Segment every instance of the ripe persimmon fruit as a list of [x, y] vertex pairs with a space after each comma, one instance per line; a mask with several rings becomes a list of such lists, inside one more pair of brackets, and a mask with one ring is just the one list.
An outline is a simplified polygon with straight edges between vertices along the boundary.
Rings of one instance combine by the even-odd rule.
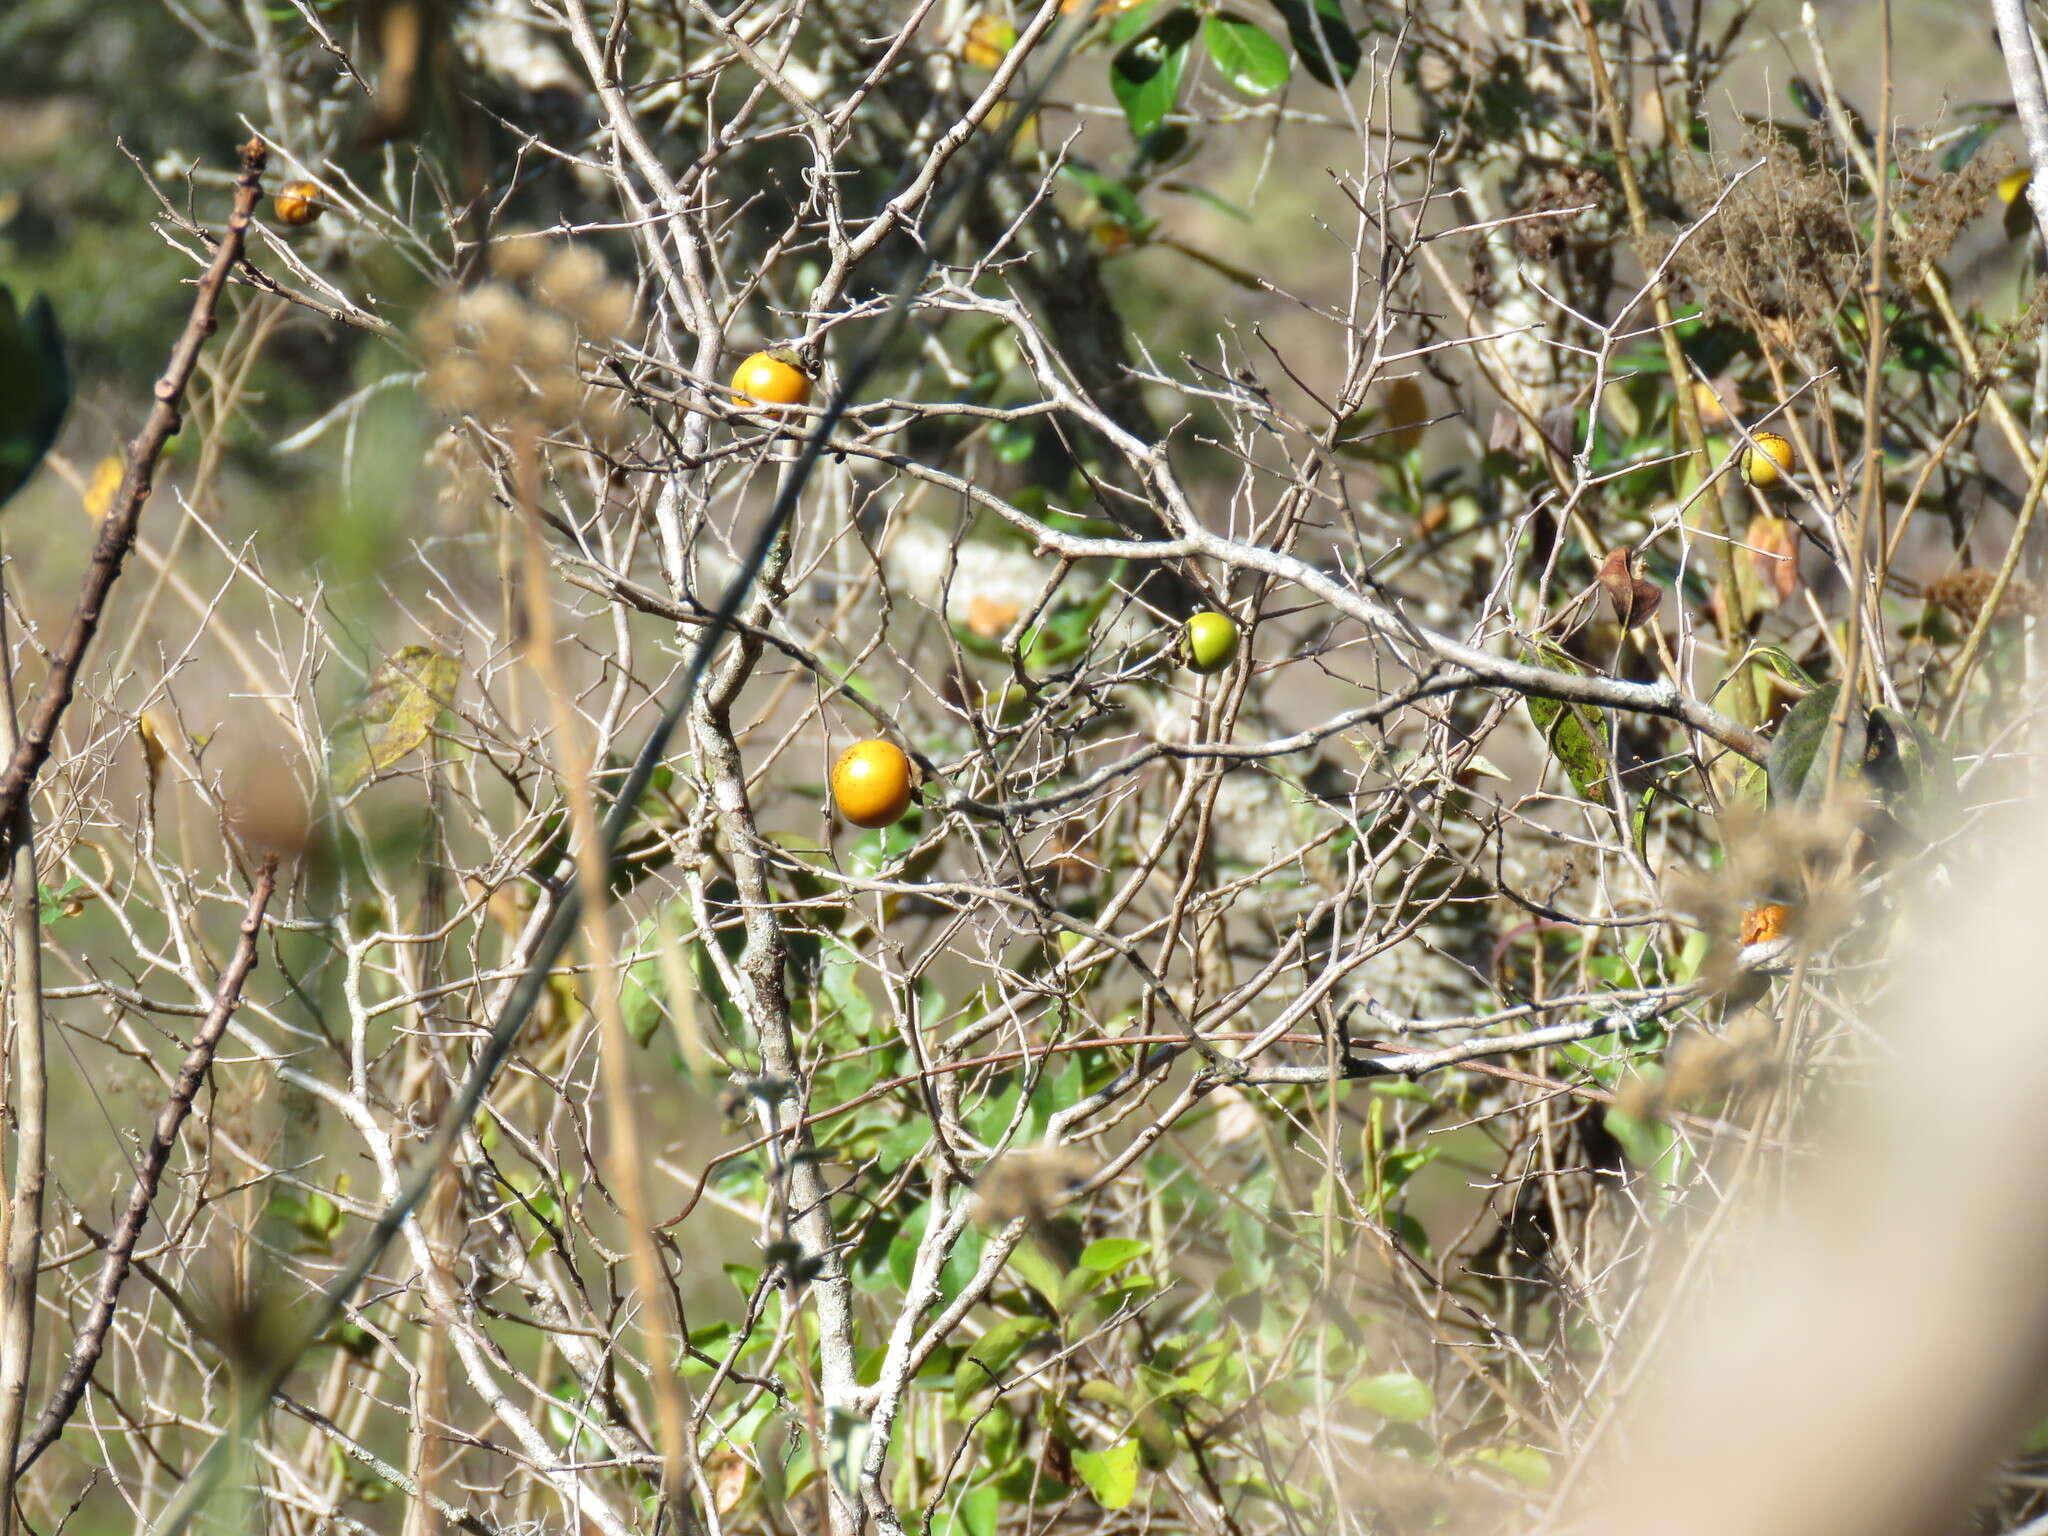
[[289, 227], [303, 227], [314, 222], [323, 210], [318, 187], [312, 181], [296, 180], [281, 185], [273, 198], [273, 212], [278, 222]]
[[808, 402], [814, 381], [804, 370], [796, 353], [789, 349], [774, 349], [753, 353], [742, 362], [732, 376], [733, 403], [744, 408], [800, 406]]
[[1794, 446], [1785, 438], [1775, 433], [1760, 431], [1751, 434], [1754, 445], [1746, 449], [1742, 457], [1742, 470], [1745, 482], [1760, 489], [1767, 489], [1779, 484], [1794, 465]]
[[840, 816], [856, 826], [873, 829], [889, 826], [901, 818], [909, 807], [915, 786], [912, 765], [904, 752], [892, 743], [878, 738], [855, 742], [840, 755], [831, 771], [831, 792]]

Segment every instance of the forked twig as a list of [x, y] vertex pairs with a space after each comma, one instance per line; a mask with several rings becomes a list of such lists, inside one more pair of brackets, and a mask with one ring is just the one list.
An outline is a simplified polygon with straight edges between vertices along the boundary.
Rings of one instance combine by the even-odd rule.
[[169, 1157], [227, 1025], [239, 1003], [242, 987], [256, 964], [258, 934], [276, 883], [277, 855], [265, 857], [241, 925], [236, 949], [217, 987], [212, 1007], [197, 1031], [159, 1116], [133, 1183], [126, 1208], [108, 1242], [92, 1306], [79, 1333], [64, 1374], [16, 1466], [17, 1479], [55, 1442], [83, 1397], [102, 1352], [120, 1292], [130, 1270], [133, 1253], [149, 1213]]

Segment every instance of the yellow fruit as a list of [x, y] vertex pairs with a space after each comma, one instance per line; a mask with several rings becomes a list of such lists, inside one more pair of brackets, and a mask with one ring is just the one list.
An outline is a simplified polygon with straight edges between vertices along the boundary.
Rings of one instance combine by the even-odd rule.
[[799, 365], [797, 355], [787, 348], [753, 353], [741, 363], [732, 377], [733, 403], [744, 408], [803, 405], [809, 401], [813, 380]]
[[1710, 431], [1726, 428], [1731, 420], [1726, 401], [1734, 399], [1733, 387], [1729, 384], [1726, 399], [1714, 382], [1706, 380], [1694, 380], [1691, 386], [1696, 414], [1702, 427]]
[[1767, 489], [1778, 484], [1793, 467], [1795, 450], [1787, 439], [1775, 433], [1759, 431], [1752, 434], [1754, 445], [1746, 449], [1742, 456], [1742, 470], [1746, 483], [1761, 489]]
[[995, 69], [1019, 39], [1014, 25], [1004, 17], [985, 14], [977, 17], [968, 28], [960, 52], [961, 61], [972, 68]]
[[1184, 636], [1187, 665], [1197, 673], [1212, 674], [1228, 666], [1237, 654], [1239, 643], [1239, 627], [1228, 615], [1214, 611], [1204, 611], [1194, 615], [1185, 623]]
[[303, 227], [315, 221], [323, 210], [317, 186], [309, 181], [299, 180], [286, 183], [279, 188], [273, 200], [274, 214], [279, 223], [292, 227]]
[[854, 825], [869, 829], [885, 827], [899, 820], [910, 806], [913, 790], [912, 767], [907, 757], [894, 743], [872, 738], [853, 744], [839, 756], [831, 773], [831, 786], [834, 802], [841, 816]]

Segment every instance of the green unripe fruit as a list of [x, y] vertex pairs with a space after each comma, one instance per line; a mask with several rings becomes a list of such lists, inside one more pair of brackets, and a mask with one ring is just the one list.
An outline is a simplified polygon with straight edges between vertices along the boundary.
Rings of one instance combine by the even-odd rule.
[[1214, 611], [1203, 611], [1194, 615], [1185, 623], [1184, 636], [1187, 665], [1198, 673], [1211, 674], [1228, 667], [1236, 656], [1239, 647], [1240, 633], [1237, 623], [1226, 614]]

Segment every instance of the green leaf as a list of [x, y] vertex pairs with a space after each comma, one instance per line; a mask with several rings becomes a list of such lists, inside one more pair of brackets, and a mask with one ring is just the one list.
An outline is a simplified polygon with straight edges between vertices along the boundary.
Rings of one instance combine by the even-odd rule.
[[1291, 65], [1285, 49], [1254, 23], [1227, 13], [1209, 16], [1202, 23], [1203, 42], [1211, 59], [1231, 86], [1247, 95], [1265, 95], [1284, 87], [1291, 76]]
[[61, 429], [71, 398], [71, 379], [61, 333], [48, 297], [38, 294], [23, 312], [18, 308], [11, 290], [0, 284], [0, 506], [5, 503], [28, 482]]
[[1147, 215], [1128, 186], [1087, 167], [1070, 163], [1061, 167], [1061, 173], [1085, 189], [1096, 201], [1107, 215], [1140, 236], [1148, 232], [1159, 221]]
[[1434, 1393], [1428, 1384], [1411, 1374], [1403, 1372], [1391, 1372], [1372, 1377], [1358, 1385], [1351, 1394], [1359, 1404], [1396, 1423], [1414, 1423], [1428, 1418], [1435, 1409]]
[[1105, 1238], [1089, 1244], [1080, 1255], [1079, 1263], [1082, 1268], [1104, 1274], [1111, 1274], [1133, 1262], [1150, 1251], [1150, 1244], [1140, 1240], [1125, 1238]]
[[1113, 93], [1124, 111], [1133, 137], [1141, 140], [1159, 128], [1176, 105], [1193, 38], [1199, 28], [1195, 11], [1184, 7], [1171, 12], [1129, 42], [1111, 61], [1110, 80]]
[[1116, 14], [1112, 20], [1108, 36], [1112, 46], [1120, 46], [1151, 26], [1159, 8], [1158, 0], [1143, 0]]
[[1012, 1251], [1008, 1263], [1055, 1311], [1064, 1311], [1064, 1274], [1035, 1242], [1027, 1240]]
[[[1577, 704], [1529, 696], [1523, 701], [1534, 724], [1581, 797], [1598, 805], [1607, 802], [1608, 766], [1605, 729], [1599, 711]], [[1524, 660], [1573, 675], [1584, 675], [1585, 668], [1557, 647], [1545, 644], [1525, 648]]]
[[1482, 1449], [1475, 1454], [1475, 1460], [1493, 1466], [1529, 1489], [1540, 1492], [1551, 1487], [1552, 1473], [1549, 1457], [1536, 1448], [1519, 1443]]
[[1158, 183], [1162, 190], [1198, 200], [1241, 223], [1252, 223], [1252, 215], [1247, 209], [1199, 185], [1176, 180]]
[[1840, 693], [1839, 683], [1831, 683], [1805, 696], [1780, 722], [1772, 738], [1767, 763], [1771, 802], [1778, 807], [1822, 797], [1838, 731], [1841, 736], [1840, 779], [1871, 791], [1898, 824], [1916, 835], [1933, 836], [1952, 826], [1957, 814], [1957, 790], [1952, 760], [1945, 745], [1919, 721], [1887, 706], [1856, 712], [1838, 729], [1832, 719]]
[[956, 1414], [981, 1391], [999, 1384], [1003, 1375], [1030, 1342], [1048, 1333], [1048, 1325], [1042, 1318], [1023, 1316], [1004, 1318], [992, 1326], [983, 1337], [966, 1344], [955, 1367], [953, 1382], [953, 1404]]
[[1085, 1482], [1097, 1502], [1106, 1509], [1114, 1511], [1128, 1507], [1135, 1496], [1137, 1480], [1139, 1445], [1137, 1439], [1128, 1439], [1102, 1451], [1075, 1452], [1071, 1458], [1073, 1467]]
[[305, 1224], [309, 1234], [330, 1237], [339, 1230], [342, 1222], [342, 1214], [335, 1202], [323, 1193], [316, 1190], [308, 1194], [305, 1204]]
[[997, 1536], [999, 1511], [999, 1492], [994, 1486], [984, 1486], [964, 1494], [953, 1507], [932, 1524], [936, 1536]]
[[1603, 1118], [1605, 1126], [1621, 1145], [1625, 1156], [1649, 1180], [1653, 1208], [1661, 1212], [1670, 1207], [1673, 1190], [1687, 1160], [1685, 1147], [1674, 1129], [1664, 1121], [1635, 1116], [1618, 1109], [1609, 1109]]
[[407, 645], [388, 657], [373, 670], [366, 695], [344, 712], [334, 731], [330, 751], [330, 769], [336, 791], [345, 795], [396, 764], [424, 742], [439, 711], [454, 694], [459, 675], [458, 662], [424, 645]]
[[1187, 128], [1182, 124], [1166, 123], [1136, 142], [1139, 155], [1146, 166], [1155, 169], [1163, 168], [1189, 157], [1193, 140]]
[[1357, 36], [1345, 19], [1342, 0], [1313, 0], [1313, 7], [1305, 0], [1270, 0], [1286, 22], [1293, 48], [1312, 77], [1328, 87], [1350, 82], [1363, 55]]
[[831, 941], [832, 951], [819, 967], [824, 995], [834, 1004], [837, 1017], [863, 1039], [869, 1034], [873, 1021], [874, 1006], [860, 986], [857, 953], [834, 935]]
[[1743, 659], [1744, 663], [1756, 663], [1767, 667], [1779, 676], [1801, 687], [1811, 689], [1820, 685], [1788, 652], [1779, 647], [1762, 644], [1750, 646]]
[[1939, 162], [1942, 173], [1952, 175], [1964, 169], [1982, 146], [2002, 125], [2004, 117], [1987, 118], [1971, 129], [1943, 152]]
[[943, 1302], [950, 1302], [964, 1291], [974, 1278], [985, 1250], [986, 1240], [979, 1229], [970, 1226], [959, 1235], [940, 1270], [940, 1292]]
[[996, 459], [1007, 465], [1018, 465], [1027, 461], [1036, 449], [1036, 434], [1028, 424], [1017, 422], [998, 422], [990, 429], [990, 438]]
[[914, 1276], [918, 1250], [929, 1221], [930, 1209], [928, 1204], [915, 1205], [903, 1222], [889, 1248], [887, 1264], [891, 1278], [899, 1289], [907, 1289]]
[[68, 878], [61, 887], [54, 890], [42, 883], [38, 884], [39, 923], [46, 928], [70, 914], [72, 904], [83, 899], [81, 895], [86, 889], [82, 879], [75, 875]]

